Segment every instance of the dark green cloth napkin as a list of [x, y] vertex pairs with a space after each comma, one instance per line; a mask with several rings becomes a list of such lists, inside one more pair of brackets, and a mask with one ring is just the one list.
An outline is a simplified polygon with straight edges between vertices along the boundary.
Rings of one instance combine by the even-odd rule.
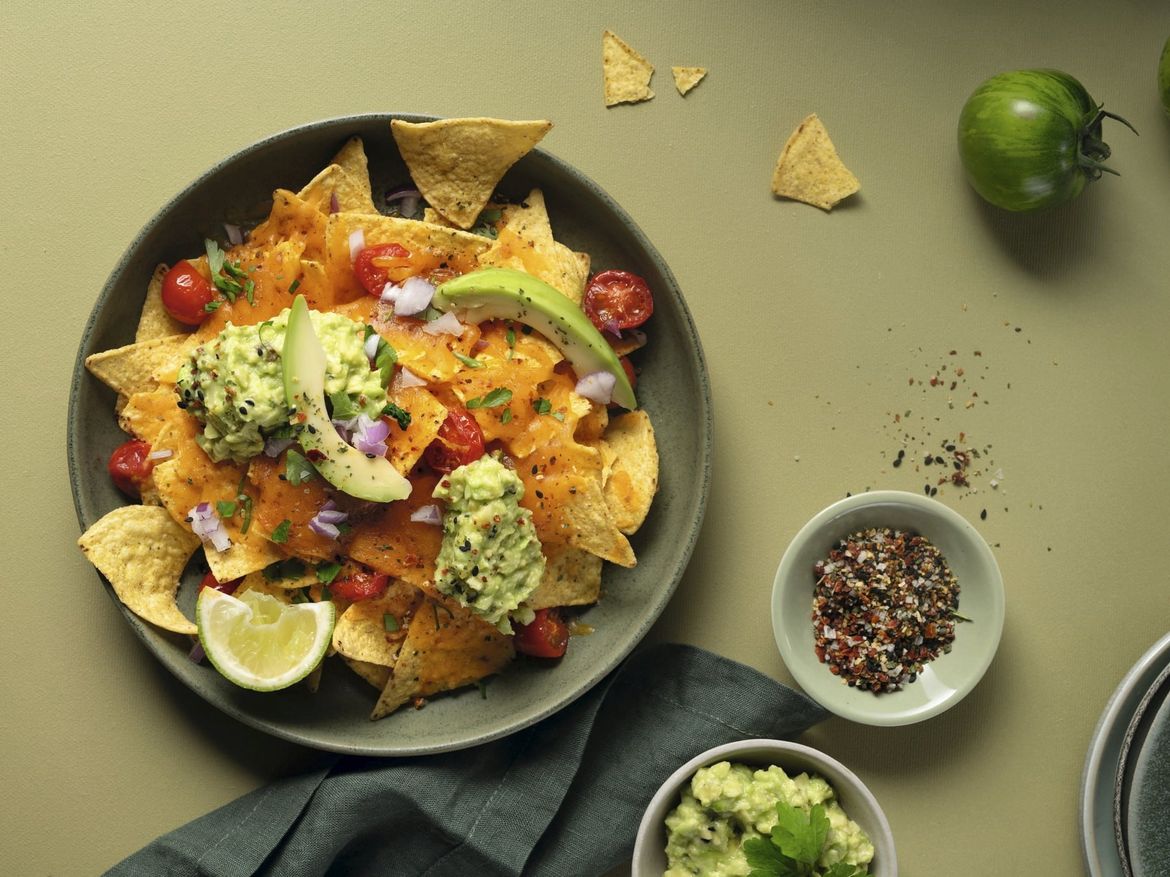
[[492, 877], [517, 874], [576, 877], [603, 873], [629, 860], [641, 815], [658, 786], [683, 763], [707, 748], [734, 740], [753, 737], [792, 738], [827, 716], [810, 700], [743, 665], [686, 645], [657, 645], [641, 649], [591, 691], [553, 717], [509, 737], [460, 752], [398, 759], [338, 757], [325, 769], [272, 783], [160, 838], [107, 872], [118, 877], [282, 875], [425, 875], [429, 877]]

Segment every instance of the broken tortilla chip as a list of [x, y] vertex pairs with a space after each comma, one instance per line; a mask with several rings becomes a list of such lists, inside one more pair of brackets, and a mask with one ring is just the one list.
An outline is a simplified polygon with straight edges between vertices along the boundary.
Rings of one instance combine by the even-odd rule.
[[382, 691], [390, 680], [390, 667], [353, 659], [342, 654], [342, 659], [350, 668], [356, 674], [377, 690]]
[[647, 515], [658, 487], [658, 471], [659, 461], [653, 428], [645, 410], [635, 410], [611, 420], [605, 432], [604, 441], [614, 456], [604, 486], [604, 497], [614, 523], [626, 535], [632, 534], [639, 528]]
[[425, 697], [473, 683], [502, 669], [513, 657], [512, 638], [501, 634], [496, 628], [453, 600], [427, 597], [418, 607], [411, 621], [390, 678], [371, 715], [371, 719], [378, 719], [392, 712], [413, 697]]
[[340, 654], [352, 659], [387, 667], [393, 666], [406, 635], [410, 619], [423, 594], [416, 587], [402, 580], [392, 579], [384, 596], [352, 603], [338, 618], [333, 631], [333, 648]]
[[162, 382], [174, 381], [186, 350], [194, 343], [193, 336], [184, 334], [154, 339], [92, 354], [85, 361], [86, 368], [96, 377], [119, 394], [127, 396], [156, 389]]
[[633, 103], [653, 99], [654, 93], [649, 86], [654, 70], [654, 66], [613, 32], [606, 29], [603, 34], [603, 68], [604, 96], [606, 107], [622, 103]]
[[428, 204], [459, 228], [468, 229], [473, 225], [507, 170], [534, 147], [553, 125], [548, 120], [512, 121], [487, 118], [463, 118], [421, 123], [392, 120], [391, 126], [393, 135], [412, 178]]
[[372, 186], [370, 180], [367, 155], [364, 148], [364, 143], [361, 138], [355, 135], [349, 138], [333, 158], [332, 163], [341, 167], [372, 199]]
[[545, 571], [541, 583], [525, 602], [533, 610], [562, 606], [588, 605], [597, 602], [600, 594], [602, 559], [578, 548], [551, 542], [541, 547], [546, 559]]
[[191, 556], [200, 544], [199, 538], [177, 523], [164, 508], [158, 506], [132, 505], [116, 508], [94, 523], [77, 541], [88, 560], [106, 577], [123, 604], [141, 618], [162, 628], [184, 634], [196, 634], [197, 627], [180, 612], [175, 600], [182, 574]]
[[159, 264], [155, 269], [149, 284], [135, 336], [135, 342], [149, 341], [185, 333], [189, 329], [169, 315], [163, 304], [161, 294], [163, 280], [169, 269], [166, 264]]
[[703, 67], [672, 66], [672, 73], [678, 93], [684, 96], [704, 79], [707, 74], [707, 69]]
[[772, 179], [772, 191], [776, 195], [804, 202], [828, 211], [843, 199], [859, 191], [860, 187], [858, 180], [842, 163], [824, 126], [814, 112], [803, 120], [787, 141], [779, 158]]
[[321, 213], [328, 214], [344, 211], [367, 213], [376, 213], [368, 183], [364, 186], [348, 172], [336, 163], [325, 168], [298, 193], [297, 197], [317, 208]]

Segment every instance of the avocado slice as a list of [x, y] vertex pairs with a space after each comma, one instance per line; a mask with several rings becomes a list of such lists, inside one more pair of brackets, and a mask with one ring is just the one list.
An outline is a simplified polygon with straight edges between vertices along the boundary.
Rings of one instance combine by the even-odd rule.
[[536, 277], [514, 269], [491, 267], [471, 272], [438, 285], [431, 305], [442, 311], [457, 309], [466, 310], [474, 322], [490, 319], [509, 319], [522, 322], [539, 331], [563, 353], [580, 377], [593, 372], [604, 371], [612, 373], [616, 379], [612, 395], [614, 401], [631, 411], [637, 407], [634, 391], [616, 354], [578, 305]]
[[325, 458], [313, 460], [315, 468], [324, 479], [346, 494], [362, 499], [384, 503], [408, 498], [412, 485], [384, 457], [371, 458], [349, 445], [341, 436], [331, 421], [325, 406], [324, 389], [326, 357], [313, 327], [307, 303], [302, 295], [297, 295], [290, 312], [282, 354], [283, 382], [289, 409], [305, 415], [305, 419], [295, 426], [299, 427], [298, 441], [306, 451], [319, 451]]

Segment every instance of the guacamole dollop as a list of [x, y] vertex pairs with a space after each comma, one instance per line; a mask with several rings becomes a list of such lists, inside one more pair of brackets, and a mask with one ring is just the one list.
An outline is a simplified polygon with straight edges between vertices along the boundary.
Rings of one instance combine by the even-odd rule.
[[[230, 323], [214, 339], [195, 348], [180, 368], [176, 389], [182, 406], [203, 424], [203, 431], [195, 439], [213, 461], [232, 460], [241, 463], [262, 452], [266, 439], [288, 425], [288, 406], [284, 389], [281, 356], [290, 312], [286, 308], [278, 316], [257, 325], [236, 326]], [[386, 393], [378, 370], [372, 370], [365, 349], [366, 326], [335, 313], [310, 311], [310, 319], [326, 356], [325, 395], [346, 394], [355, 410], [351, 416], [363, 413], [375, 419], [386, 405]]]
[[457, 468], [440, 480], [432, 495], [447, 502], [443, 518], [443, 539], [436, 563], [435, 587], [441, 592], [454, 598], [506, 634], [512, 633], [511, 618], [522, 624], [532, 621], [535, 613], [523, 603], [541, 582], [546, 562], [531, 519], [531, 512], [519, 506], [525, 488], [516, 474], [493, 456], [488, 455]]
[[752, 870], [741, 847], [748, 838], [769, 836], [777, 821], [776, 802], [781, 801], [807, 812], [820, 803], [830, 823], [824, 849], [814, 868], [817, 875], [840, 861], [863, 868], [874, 858], [874, 847], [860, 827], [847, 816], [835, 799], [834, 791], [824, 779], [803, 773], [791, 778], [778, 765], [762, 771], [724, 761], [698, 770], [682, 794], [681, 803], [666, 817], [668, 869], [663, 877], [747, 877]]

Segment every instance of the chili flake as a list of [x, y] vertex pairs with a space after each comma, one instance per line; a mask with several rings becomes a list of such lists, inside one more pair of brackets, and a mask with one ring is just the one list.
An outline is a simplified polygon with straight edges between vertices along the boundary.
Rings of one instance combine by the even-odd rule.
[[847, 685], [878, 694], [895, 691], [914, 681], [927, 663], [950, 651], [954, 640], [960, 588], [940, 551], [923, 536], [888, 528], [873, 528], [851, 534], [834, 546], [827, 559], [814, 564], [816, 580], [812, 610], [815, 649], [818, 659]]

